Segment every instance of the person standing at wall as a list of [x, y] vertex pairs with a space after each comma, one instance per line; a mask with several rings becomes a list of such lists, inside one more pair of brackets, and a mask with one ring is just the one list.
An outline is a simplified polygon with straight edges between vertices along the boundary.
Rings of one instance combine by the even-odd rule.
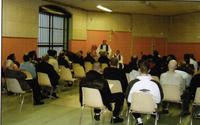
[[110, 56], [112, 52], [111, 47], [107, 44], [107, 40], [103, 40], [101, 45], [99, 45], [96, 51], [98, 55], [103, 55], [101, 54], [105, 55], [106, 54], [108, 58], [109, 56], [110, 58]]

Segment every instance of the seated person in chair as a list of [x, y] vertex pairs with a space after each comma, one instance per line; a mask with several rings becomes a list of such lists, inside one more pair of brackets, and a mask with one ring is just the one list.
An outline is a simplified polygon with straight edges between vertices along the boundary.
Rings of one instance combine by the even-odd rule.
[[[124, 98], [124, 97], [123, 93], [117, 93], [111, 94], [111, 92], [109, 88], [109, 86], [107, 82], [99, 72], [100, 70], [100, 64], [98, 63], [94, 63], [94, 68], [86, 74], [86, 78], [81, 80], [80, 85], [80, 101], [82, 105], [82, 91], [81, 87], [84, 87], [95, 88], [99, 90], [102, 97], [103, 103], [111, 112], [112, 110], [111, 103], [115, 102], [115, 106], [111, 120], [112, 123], [116, 123], [123, 122], [123, 119], [119, 117], [120, 112], [123, 106]], [[94, 117], [96, 121], [100, 120], [100, 114], [101, 110], [99, 109], [94, 109], [95, 115]]]
[[53, 96], [56, 98], [58, 98], [58, 97], [55, 92], [56, 89], [58, 84], [58, 81], [60, 77], [56, 71], [54, 69], [52, 65], [48, 63], [49, 58], [47, 54], [46, 56], [43, 57], [41, 63], [37, 64], [36, 67], [36, 71], [39, 72], [40, 72], [48, 74], [49, 79], [50, 79], [51, 84], [54, 90], [54, 91], [52, 95]]
[[[150, 93], [153, 97], [154, 100], [156, 104], [160, 103], [163, 97], [163, 92], [161, 88], [157, 82], [153, 80], [152, 79], [150, 75], [148, 73], [149, 70], [148, 61], [142, 61], [139, 63], [139, 67], [141, 71], [141, 75], [136, 78], [135, 80], [131, 81], [126, 91], [126, 95], [125, 93], [128, 102], [128, 106], [130, 106], [131, 101], [131, 97], [132, 93], [137, 92], [143, 91], [144, 92]], [[133, 117], [134, 116], [136, 120], [136, 124], [139, 125], [143, 125], [142, 119], [141, 118], [141, 114], [137, 113], [133, 113]]]

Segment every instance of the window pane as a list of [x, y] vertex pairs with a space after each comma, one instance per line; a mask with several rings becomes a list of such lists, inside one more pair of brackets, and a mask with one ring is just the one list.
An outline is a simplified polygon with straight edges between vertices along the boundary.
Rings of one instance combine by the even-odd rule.
[[53, 33], [53, 41], [55, 44], [59, 43], [63, 44], [63, 30], [55, 30], [54, 28]]
[[63, 17], [53, 16], [53, 28], [63, 29], [63, 22], [64, 18]]
[[57, 55], [58, 54], [63, 50], [63, 47], [54, 47], [53, 49], [57, 51]]
[[39, 26], [42, 27], [49, 27], [49, 15], [45, 14], [40, 14], [39, 17]]
[[41, 57], [47, 54], [47, 51], [50, 49], [47, 47], [38, 47], [38, 57]]
[[39, 33], [39, 43], [42, 43], [47, 42], [48, 44], [49, 40], [49, 29], [44, 28], [40, 28]]

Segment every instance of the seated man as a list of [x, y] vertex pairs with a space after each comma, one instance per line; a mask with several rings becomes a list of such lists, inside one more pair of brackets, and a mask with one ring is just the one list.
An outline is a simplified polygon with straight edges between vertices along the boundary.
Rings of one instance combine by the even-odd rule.
[[54, 70], [53, 66], [48, 63], [49, 58], [47, 54], [46, 56], [45, 56], [42, 58], [42, 62], [36, 65], [36, 71], [39, 72], [45, 73], [49, 75], [48, 76], [50, 80], [51, 84], [53, 87], [54, 91], [52, 95], [53, 96], [56, 98], [58, 98], [58, 97], [55, 92], [56, 89], [58, 84], [58, 81], [60, 77], [56, 71]]
[[[168, 71], [166, 72], [161, 74], [160, 80], [160, 84], [163, 85], [176, 85], [180, 86], [180, 92], [182, 93], [185, 89], [185, 83], [183, 78], [179, 73], [175, 72], [175, 70], [177, 67], [177, 61], [175, 60], [171, 60], [170, 62], [169, 60], [168, 67]], [[164, 102], [163, 105], [163, 113], [168, 113], [168, 103]]]
[[196, 92], [196, 90], [199, 86], [200, 88], [200, 73], [197, 74], [192, 77], [192, 79], [190, 85], [184, 92], [182, 96], [183, 100], [182, 107], [183, 107], [182, 111], [182, 115], [185, 115], [190, 114], [189, 109], [190, 100], [193, 100], [195, 96]]
[[103, 75], [105, 79], [115, 80], [119, 80], [121, 83], [122, 89], [124, 94], [128, 85], [128, 82], [125, 74], [122, 70], [117, 68], [118, 64], [118, 59], [116, 58], [111, 58], [110, 65], [110, 67], [106, 67], [103, 72]]
[[28, 84], [29, 84], [33, 91], [34, 106], [35, 105], [40, 105], [45, 103], [41, 101], [42, 95], [41, 97], [40, 88], [37, 81], [36, 74], [35, 66], [32, 64], [30, 59], [28, 55], [25, 54], [23, 57], [24, 62], [22, 64], [21, 62], [20, 69], [20, 70], [24, 70], [30, 72], [32, 76], [33, 79], [29, 80], [26, 80]]
[[[111, 92], [109, 88], [109, 86], [107, 82], [99, 72], [100, 71], [100, 64], [95, 62], [93, 70], [91, 70], [86, 74], [86, 78], [81, 80], [80, 85], [80, 101], [82, 105], [82, 91], [81, 87], [84, 87], [95, 88], [99, 90], [102, 97], [103, 103], [111, 112], [112, 110], [111, 103], [113, 102], [115, 103], [115, 107], [113, 113], [113, 115], [111, 119], [111, 122], [116, 123], [123, 122], [123, 119], [119, 117], [120, 112], [123, 106], [124, 98], [124, 97], [123, 93], [117, 93], [111, 94]], [[94, 120], [100, 120], [100, 109], [94, 109], [95, 114], [94, 118], [96, 119]], [[97, 68], [98, 66], [99, 68]]]
[[[132, 93], [137, 92], [144, 91], [150, 93], [153, 97], [154, 100], [156, 104], [160, 103], [163, 97], [163, 93], [161, 88], [157, 82], [153, 80], [152, 79], [150, 75], [148, 73], [149, 69], [148, 62], [146, 61], [141, 61], [139, 64], [140, 69], [141, 73], [142, 74], [135, 79], [136, 80], [131, 81], [127, 89], [126, 93], [126, 97], [128, 102], [128, 106], [130, 106], [131, 101], [131, 97]], [[137, 113], [133, 113], [134, 118], [135, 117], [137, 125], [143, 125], [143, 123], [141, 118], [141, 114]]]

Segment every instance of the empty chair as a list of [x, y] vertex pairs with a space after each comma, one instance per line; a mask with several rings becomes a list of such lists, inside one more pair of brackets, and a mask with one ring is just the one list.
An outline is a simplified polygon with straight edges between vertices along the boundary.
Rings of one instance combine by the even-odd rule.
[[155, 118], [155, 125], [157, 125], [158, 116], [157, 109], [157, 105], [154, 101], [152, 95], [146, 92], [134, 92], [132, 95], [131, 105], [129, 111], [128, 123], [129, 125], [129, 121], [131, 113], [149, 114], [157, 116]]
[[60, 66], [61, 71], [60, 72], [60, 80], [67, 81], [65, 82], [70, 82], [70, 84], [73, 84], [74, 83], [76, 79], [72, 77], [72, 74], [70, 69], [65, 67], [66, 66]]
[[92, 70], [93, 66], [91, 62], [84, 62], [85, 71], [86, 73], [91, 70]]
[[118, 80], [111, 80], [107, 79], [108, 84], [111, 91], [111, 93], [115, 93], [122, 92], [120, 93], [124, 92], [122, 90], [121, 82]]
[[193, 104], [192, 105], [192, 111], [191, 116], [192, 114], [191, 119], [191, 125], [193, 124], [193, 120], [194, 116], [193, 118], [193, 113], [195, 109], [194, 107], [196, 106], [200, 106], [200, 87], [196, 89], [196, 92]]
[[[162, 87], [164, 95], [163, 101], [168, 102], [177, 103], [181, 104], [182, 103], [181, 98], [182, 93], [180, 87], [181, 86], [175, 85], [164, 84], [163, 86], [162, 84]], [[181, 124], [181, 114], [180, 117], [180, 121], [179, 121]]]
[[101, 109], [101, 113], [103, 113], [106, 109], [106, 108], [103, 103], [101, 95], [98, 89], [83, 87], [82, 88], [82, 107], [81, 114], [80, 118], [79, 125], [81, 125], [83, 115], [83, 111], [85, 107], [90, 107], [91, 109], [91, 115], [93, 119], [93, 115], [92, 113], [94, 108], [96, 108]]
[[73, 71], [74, 69], [74, 77], [77, 78], [84, 78], [86, 75], [83, 67], [81, 66], [78, 66], [74, 67]]
[[14, 78], [5, 78], [8, 91], [18, 94], [19, 94], [19, 95], [21, 99], [20, 112], [22, 109], [22, 108], [24, 101], [24, 94], [27, 92], [23, 90], [22, 89], [18, 80]]

